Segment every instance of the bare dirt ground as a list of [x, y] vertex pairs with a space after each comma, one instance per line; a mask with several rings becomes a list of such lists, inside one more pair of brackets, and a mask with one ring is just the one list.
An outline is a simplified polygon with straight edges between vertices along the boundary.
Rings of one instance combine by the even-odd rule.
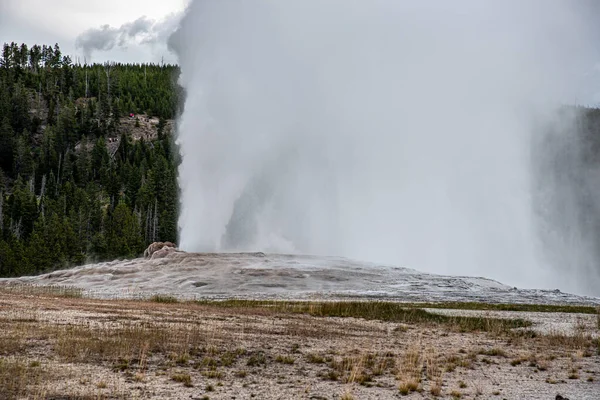
[[[157, 129], [159, 122], [159, 117], [150, 117], [144, 114], [139, 114], [134, 118], [124, 117], [120, 118], [119, 132], [124, 133], [129, 133], [134, 140], [139, 140], [143, 139], [149, 141], [157, 139]], [[170, 132], [173, 130], [174, 122], [173, 120], [166, 120], [165, 132]]]
[[[530, 328], [508, 329], [488, 312], [463, 321], [452, 319], [437, 320], [434, 314], [408, 314], [406, 322], [393, 321], [394, 316], [358, 318], [323, 317], [319, 316], [320, 303], [308, 303], [307, 313], [287, 312], [267, 305], [185, 302], [166, 297], [145, 301], [80, 298], [77, 291], [42, 289], [38, 291], [2, 287], [0, 291], [0, 399], [324, 399], [550, 399], [560, 394], [571, 399], [600, 399], [600, 342], [593, 337], [598, 333], [598, 316], [587, 314], [538, 313], [551, 323], [536, 335]], [[551, 321], [572, 321], [565, 331], [554, 330]], [[510, 318], [535, 315], [498, 313], [494, 316]], [[477, 312], [461, 310], [453, 313], [468, 314]]]

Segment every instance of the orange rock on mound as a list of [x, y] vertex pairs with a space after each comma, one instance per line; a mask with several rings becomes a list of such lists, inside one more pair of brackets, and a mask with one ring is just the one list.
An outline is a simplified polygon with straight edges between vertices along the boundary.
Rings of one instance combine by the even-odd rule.
[[[153, 242], [144, 252], [144, 257], [152, 259], [157, 258], [162, 258], [171, 253], [177, 251], [177, 245], [171, 242]], [[159, 252], [161, 253], [156, 255], [156, 258], [154, 255]]]

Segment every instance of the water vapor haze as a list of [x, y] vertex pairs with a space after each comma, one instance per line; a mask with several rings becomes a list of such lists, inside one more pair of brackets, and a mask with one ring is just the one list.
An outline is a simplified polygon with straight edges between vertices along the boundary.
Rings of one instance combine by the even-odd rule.
[[[378, 262], [391, 263], [439, 273], [482, 275], [516, 285], [582, 290], [581, 282], [599, 276], [580, 276], [575, 262], [568, 271], [555, 269], [543, 255], [546, 248], [556, 243], [540, 232], [539, 218], [552, 219], [556, 215], [538, 212], [535, 205], [539, 187], [533, 145], [557, 105], [574, 100], [581, 85], [579, 71], [590, 66], [590, 54], [596, 54], [588, 3], [553, 0], [372, 1], [305, 0], [232, 2], [195, 0], [188, 8], [178, 31], [169, 39], [182, 67], [181, 83], [188, 94], [178, 132], [183, 158], [180, 170], [181, 198], [180, 247], [192, 251], [254, 250], [338, 255]], [[565, 284], [560, 275], [567, 272], [577, 277]]]
[[131, 22], [126, 23], [117, 28], [109, 25], [103, 25], [98, 28], [91, 28], [80, 34], [76, 39], [76, 47], [83, 50], [85, 57], [90, 59], [95, 51], [109, 51], [116, 47], [125, 48], [132, 43], [147, 44], [165, 43], [170, 35], [176, 30], [181, 16], [180, 14], [172, 14], [161, 20], [148, 19], [145, 15]]

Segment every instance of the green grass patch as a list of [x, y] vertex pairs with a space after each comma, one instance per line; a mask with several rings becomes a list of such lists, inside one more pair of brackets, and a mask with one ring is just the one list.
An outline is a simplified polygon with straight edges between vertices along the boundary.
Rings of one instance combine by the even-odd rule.
[[284, 355], [278, 355], [275, 360], [276, 362], [286, 364], [294, 364], [295, 360], [293, 357]]
[[444, 309], [475, 310], [504, 311], [533, 312], [558, 312], [567, 313], [590, 314], [597, 314], [597, 308], [593, 306], [573, 305], [554, 305], [532, 304], [495, 304], [479, 302], [442, 302], [440, 303], [404, 303], [405, 307], [419, 308]]
[[178, 300], [178, 299], [172, 296], [162, 295], [153, 295], [149, 300], [153, 302], [160, 303], [171, 304], [180, 302]]
[[298, 313], [307, 314], [318, 317], [347, 317], [396, 322], [410, 324], [421, 324], [426, 323], [450, 325], [463, 332], [472, 331], [479, 331], [494, 332], [505, 331], [515, 328], [522, 328], [532, 326], [531, 322], [521, 319], [505, 319], [480, 317], [449, 316], [432, 313], [425, 310], [401, 303], [373, 301], [358, 302], [352, 301], [324, 302], [298, 302], [243, 300], [226, 300], [224, 301], [199, 301], [196, 303], [207, 306], [269, 310], [279, 313]]
[[252, 354], [247, 361], [247, 365], [251, 367], [263, 366], [267, 364], [267, 360], [265, 355], [263, 352], [259, 351], [257, 352]]
[[186, 387], [193, 387], [193, 386], [190, 375], [188, 374], [181, 373], [179, 374], [175, 374], [171, 376], [171, 379], [176, 382], [181, 383]]

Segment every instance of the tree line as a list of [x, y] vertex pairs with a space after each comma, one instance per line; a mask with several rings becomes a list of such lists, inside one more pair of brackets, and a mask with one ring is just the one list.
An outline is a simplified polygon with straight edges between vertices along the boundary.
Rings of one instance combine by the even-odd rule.
[[[154, 241], [176, 241], [178, 204], [177, 167], [179, 154], [165, 120], [175, 118], [182, 93], [176, 82], [179, 72], [178, 66], [147, 64], [111, 64], [75, 65], [69, 57], [62, 55], [59, 45], [30, 47], [12, 43], [4, 44], [0, 61], [0, 276], [4, 277], [38, 273], [88, 262], [139, 256], [148, 244]], [[119, 121], [131, 113], [142, 113], [160, 118], [153, 140], [135, 139]]]

